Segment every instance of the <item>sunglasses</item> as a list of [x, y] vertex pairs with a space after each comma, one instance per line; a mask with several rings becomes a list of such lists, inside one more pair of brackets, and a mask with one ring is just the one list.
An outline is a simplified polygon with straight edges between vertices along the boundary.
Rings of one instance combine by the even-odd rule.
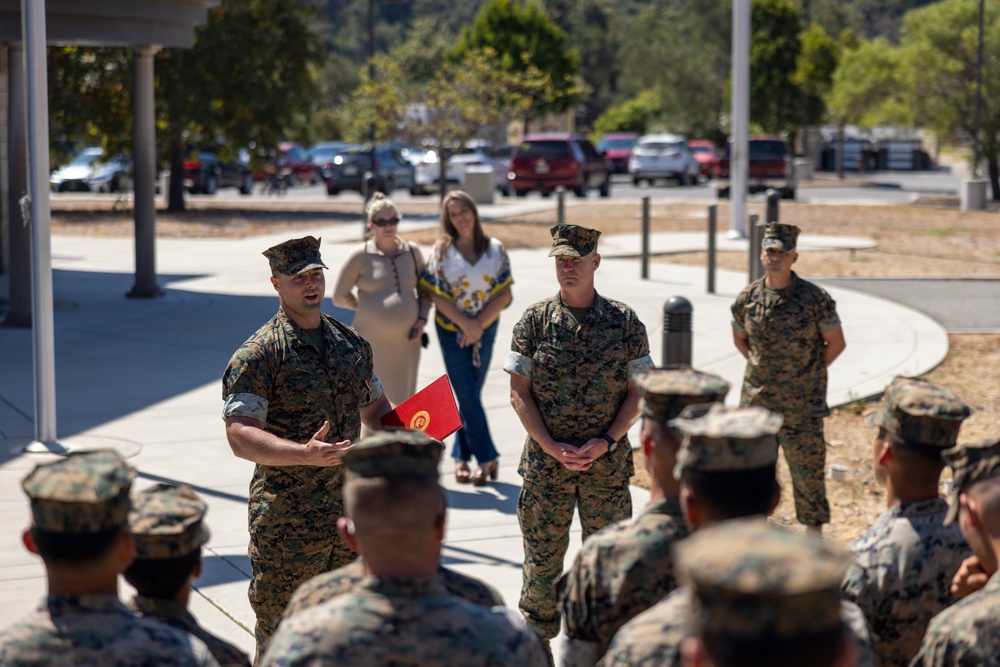
[[375, 219], [373, 218], [371, 222], [374, 226], [381, 227], [397, 225], [401, 219], [398, 217], [390, 217], [392, 218], [380, 219]]

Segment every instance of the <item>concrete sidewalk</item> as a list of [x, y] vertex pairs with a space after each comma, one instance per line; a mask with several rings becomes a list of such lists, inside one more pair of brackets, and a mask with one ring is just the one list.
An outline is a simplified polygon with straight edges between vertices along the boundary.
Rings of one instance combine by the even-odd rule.
[[[61, 236], [53, 237], [57, 403], [60, 440], [70, 446], [118, 448], [140, 472], [139, 488], [160, 480], [192, 484], [209, 501], [212, 536], [192, 609], [208, 628], [253, 653], [253, 618], [246, 595], [248, 577], [246, 503], [252, 464], [233, 457], [223, 435], [221, 374], [234, 350], [278, 308], [262, 250], [289, 237], [284, 234], [240, 240], [159, 239], [157, 265], [166, 296], [152, 301], [124, 299], [133, 282], [133, 240]], [[525, 434], [509, 403], [509, 380], [501, 369], [509, 347], [511, 329], [527, 305], [557, 292], [553, 261], [541, 249], [510, 252], [515, 281], [513, 305], [503, 315], [484, 396], [496, 444], [502, 456], [499, 482], [482, 488], [455, 485], [449, 461], [441, 467], [450, 505], [444, 560], [452, 567], [492, 583], [514, 607], [519, 596], [522, 549], [515, 509], [521, 479], [514, 473]], [[31, 611], [45, 591], [43, 565], [19, 543], [30, 513], [19, 481], [44, 455], [23, 455], [18, 450], [33, 437], [32, 341], [29, 330], [0, 329], [0, 600], [0, 629]], [[731, 343], [729, 305], [746, 282], [743, 274], [719, 271], [716, 295], [705, 294], [705, 269], [654, 263], [650, 281], [639, 281], [638, 261], [614, 257], [633, 254], [639, 238], [608, 237], [597, 283], [600, 293], [632, 305], [647, 326], [654, 360], [661, 359], [662, 305], [669, 296], [682, 295], [694, 304], [694, 365], [723, 375], [735, 386], [730, 400], [737, 401], [744, 362]], [[926, 316], [893, 302], [833, 287], [849, 347], [830, 373], [830, 403], [837, 404], [879, 393], [895, 374], [917, 374], [933, 368], [947, 353], [947, 337], [942, 328]], [[313, 230], [324, 239], [324, 257], [335, 273], [352, 245], [334, 242], [356, 238], [356, 224]], [[436, 340], [422, 358], [419, 385], [425, 385], [445, 372]], [[657, 235], [653, 248], [699, 247], [698, 235]], [[637, 509], [645, 503], [645, 492], [635, 490]], [[576, 528], [570, 555], [579, 547]]]

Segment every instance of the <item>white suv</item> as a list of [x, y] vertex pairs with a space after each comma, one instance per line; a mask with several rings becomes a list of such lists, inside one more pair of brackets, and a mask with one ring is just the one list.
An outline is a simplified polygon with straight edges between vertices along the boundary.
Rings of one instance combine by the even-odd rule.
[[628, 164], [628, 171], [632, 177], [633, 183], [638, 186], [644, 179], [652, 186], [654, 179], [668, 179], [677, 180], [680, 186], [684, 186], [697, 183], [700, 171], [699, 165], [689, 148], [685, 136], [671, 134], [652, 134], [641, 136], [637, 141]]

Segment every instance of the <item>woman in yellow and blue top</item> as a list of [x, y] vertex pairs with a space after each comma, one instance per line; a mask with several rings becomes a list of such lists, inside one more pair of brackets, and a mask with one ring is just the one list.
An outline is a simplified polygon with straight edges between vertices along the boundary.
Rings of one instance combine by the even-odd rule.
[[[420, 285], [428, 291], [435, 306], [435, 325], [447, 372], [456, 395], [463, 426], [457, 433], [452, 455], [456, 462], [456, 481], [484, 485], [487, 479], [497, 479], [498, 458], [481, 400], [481, 393], [487, 374], [494, 344], [500, 312], [510, 304], [512, 279], [508, 256], [501, 242], [484, 234], [474, 201], [465, 191], [452, 191], [444, 198], [441, 217], [443, 235], [433, 249], [420, 280]], [[469, 463], [474, 455], [478, 467], [470, 474]]]

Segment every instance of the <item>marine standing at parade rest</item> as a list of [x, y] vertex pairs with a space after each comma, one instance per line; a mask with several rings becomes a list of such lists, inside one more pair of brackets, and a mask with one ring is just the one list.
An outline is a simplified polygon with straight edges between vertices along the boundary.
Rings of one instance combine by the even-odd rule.
[[381, 429], [380, 418], [392, 409], [373, 370], [371, 347], [361, 336], [320, 311], [325, 293], [325, 268], [319, 252], [320, 241], [312, 236], [287, 241], [264, 251], [271, 267], [271, 283], [279, 298], [279, 311], [235, 352], [223, 376], [224, 417], [227, 438], [235, 455], [256, 463], [249, 494], [249, 553], [252, 569], [249, 596], [256, 618], [255, 634], [258, 658], [296, 587], [313, 576], [350, 563], [356, 556], [337, 534], [334, 523], [341, 514], [342, 454], [360, 434], [362, 423], [373, 431]]
[[7, 667], [76, 667], [85, 666], [118, 667], [209, 667], [219, 665], [203, 642], [192, 635], [133, 613], [118, 598], [118, 577], [135, 557], [135, 543], [127, 522], [131, 505], [129, 493], [136, 472], [112, 449], [73, 454], [52, 463], [39, 464], [21, 483], [31, 502], [32, 525], [21, 536], [28, 551], [40, 555], [45, 565], [48, 594], [34, 613], [0, 633], [0, 665]]
[[1000, 556], [1000, 438], [992, 438], [976, 444], [970, 444], [947, 450], [942, 454], [954, 473], [949, 512], [945, 521], [947, 525], [957, 520], [974, 553], [963, 565], [952, 584], [952, 593], [962, 599], [933, 618], [923, 641], [920, 653], [912, 663], [913, 667], [1000, 667], [1000, 577], [997, 573]]
[[971, 409], [949, 390], [916, 378], [896, 377], [887, 388], [878, 410], [867, 418], [867, 425], [879, 428], [873, 442], [873, 468], [876, 480], [885, 485], [887, 507], [871, 528], [848, 545], [855, 559], [842, 585], [842, 596], [860, 606], [879, 638], [877, 646], [882, 667], [905, 667], [917, 653], [930, 620], [953, 601], [950, 591], [952, 579], [971, 552], [958, 525], [944, 525], [949, 505], [939, 494], [939, 478], [945, 464], [941, 452], [955, 446], [962, 423], [971, 413]]
[[192, 585], [202, 574], [202, 548], [209, 538], [209, 531], [203, 520], [208, 506], [189, 486], [159, 483], [133, 495], [133, 508], [129, 515], [129, 523], [136, 542], [136, 558], [124, 573], [125, 578], [138, 592], [129, 603], [129, 607], [144, 616], [177, 628], [202, 640], [222, 667], [250, 667], [249, 658], [242, 650], [209, 632], [200, 625], [188, 608]]
[[[742, 521], [751, 520], [763, 524], [781, 498], [776, 472], [778, 449], [776, 437], [782, 422], [781, 416], [762, 408], [730, 408], [720, 405], [696, 405], [685, 408], [679, 417], [667, 423], [681, 443], [675, 474], [680, 482], [681, 503], [685, 521], [691, 531], [696, 533], [714, 526], [738, 525]], [[682, 642], [691, 634], [692, 595], [690, 587], [681, 586], [655, 605], [623, 625], [614, 636], [601, 665], [605, 667], [680, 667]], [[854, 636], [858, 667], [878, 667], [871, 630], [860, 609], [849, 602], [841, 602], [840, 617]], [[760, 665], [773, 666], [763, 660]]]
[[584, 539], [605, 526], [632, 516], [629, 479], [633, 473], [632, 450], [626, 434], [638, 415], [641, 396], [634, 378], [653, 366], [645, 327], [628, 305], [600, 296], [594, 288], [594, 275], [602, 259], [596, 248], [600, 231], [563, 223], [551, 228], [559, 294], [529, 307], [513, 330], [512, 349], [504, 368], [511, 376], [511, 402], [528, 435], [517, 472], [524, 478], [517, 509], [524, 547], [523, 583], [519, 606], [526, 619], [547, 641], [559, 633], [560, 619], [554, 583], [562, 571], [574, 509], [578, 508]]
[[829, 413], [826, 401], [827, 387], [827, 369], [847, 346], [834, 302], [824, 290], [798, 276], [791, 268], [799, 256], [796, 250], [799, 227], [771, 222], [766, 226], [761, 255], [765, 276], [743, 289], [732, 306], [734, 344], [747, 360], [740, 405], [761, 406], [783, 415], [784, 421], [778, 440], [790, 470], [797, 518], [800, 523], [819, 531], [830, 517], [824, 477], [826, 446], [822, 419]]
[[677, 587], [671, 546], [689, 532], [681, 512], [678, 483], [673, 474], [679, 442], [666, 424], [686, 406], [723, 401], [731, 385], [714, 374], [701, 372], [684, 365], [648, 370], [635, 380], [642, 391], [642, 423], [640, 441], [650, 478], [650, 502], [638, 517], [608, 526], [586, 539], [573, 564], [557, 584], [567, 641], [561, 652], [560, 663], [563, 667], [593, 667], [606, 650], [613, 635], [623, 624], [661, 599]]
[[854, 642], [842, 618], [837, 588], [848, 561], [842, 548], [813, 535], [804, 535], [751, 519], [724, 523], [708, 528], [677, 545], [677, 560], [682, 580], [690, 585], [692, 602], [690, 620], [694, 635], [682, 647], [684, 667], [855, 667]]
[[366, 576], [352, 591], [284, 619], [267, 649], [262, 664], [267, 667], [443, 667], [459, 664], [465, 667], [543, 667], [548, 662], [539, 639], [515, 612], [499, 606], [490, 610], [452, 595], [445, 589], [439, 571], [446, 516], [446, 496], [438, 480], [438, 463], [445, 446], [419, 431], [389, 430], [364, 439], [343, 456], [347, 474], [344, 489], [345, 516], [338, 519], [338, 528], [347, 542], [360, 553]]

